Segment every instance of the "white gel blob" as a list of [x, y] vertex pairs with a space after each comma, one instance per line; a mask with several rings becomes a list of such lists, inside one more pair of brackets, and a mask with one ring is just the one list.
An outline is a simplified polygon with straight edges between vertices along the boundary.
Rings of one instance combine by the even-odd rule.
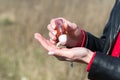
[[64, 43], [66, 43], [67, 39], [67, 35], [65, 34], [61, 34], [63, 35], [60, 35], [58, 39], [59, 39], [59, 42]]
[[65, 34], [61, 34], [63, 35], [60, 35], [58, 39], [59, 41], [56, 46], [63, 45], [66, 43], [67, 39], [67, 35]]

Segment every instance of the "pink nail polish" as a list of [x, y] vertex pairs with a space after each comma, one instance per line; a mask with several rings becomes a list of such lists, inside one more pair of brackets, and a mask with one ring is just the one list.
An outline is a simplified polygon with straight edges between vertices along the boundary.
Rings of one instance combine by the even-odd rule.
[[53, 34], [56, 35], [57, 33], [57, 31], [54, 31]]
[[54, 30], [56, 26], [55, 25], [54, 23], [52, 26], [52, 27]]
[[52, 51], [48, 52], [49, 55], [53, 55], [56, 54]]

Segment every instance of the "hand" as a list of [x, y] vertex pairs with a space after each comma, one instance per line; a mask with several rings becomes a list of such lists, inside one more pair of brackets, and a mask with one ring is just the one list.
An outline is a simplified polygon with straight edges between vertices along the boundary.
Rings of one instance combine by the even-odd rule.
[[56, 23], [54, 23], [58, 20], [62, 20], [63, 22], [63, 26], [67, 33], [67, 40], [65, 44], [65, 46], [69, 47], [73, 47], [80, 46], [83, 40], [84, 35], [82, 33], [80, 27], [79, 29], [75, 23], [72, 23], [67, 20], [63, 18], [54, 18], [56, 19], [52, 19], [49, 25], [47, 26], [49, 31], [50, 41], [54, 44], [58, 43], [57, 42], [57, 38], [58, 39], [57, 35], [59, 35], [59, 31], [58, 33], [56, 26], [57, 27]]
[[93, 53], [93, 52], [86, 48], [80, 47], [73, 48], [69, 49], [65, 48], [61, 48], [57, 47], [52, 43], [48, 40], [46, 39], [38, 33], [35, 33], [35, 40], [36, 38], [47, 51], [48, 49], [48, 54], [56, 57], [60, 60], [69, 61], [79, 62], [83, 62], [88, 64], [92, 57]]

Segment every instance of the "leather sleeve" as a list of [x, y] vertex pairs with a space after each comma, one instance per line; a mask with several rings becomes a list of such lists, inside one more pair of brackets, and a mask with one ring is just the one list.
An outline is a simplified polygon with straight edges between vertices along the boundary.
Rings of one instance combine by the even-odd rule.
[[88, 74], [88, 78], [92, 80], [120, 80], [120, 58], [116, 58], [108, 55], [105, 55], [107, 52], [110, 53], [112, 52], [108, 50], [113, 48], [115, 40], [117, 39], [115, 38], [118, 33], [120, 29], [120, 0], [116, 0], [115, 6], [114, 6], [107, 24], [105, 27], [104, 31], [103, 32], [103, 36], [102, 34], [101, 38], [98, 38], [94, 36], [89, 33], [86, 32], [86, 43], [85, 47], [86, 47], [92, 50], [93, 51], [97, 51], [91, 66], [90, 70]]
[[120, 0], [116, 0], [115, 4], [110, 15], [110, 17], [103, 31], [103, 33], [101, 37], [99, 38], [98, 38], [87, 32], [86, 33], [86, 40], [85, 47], [86, 47], [91, 50], [94, 51], [98, 51], [106, 53], [111, 45], [113, 45], [115, 41], [115, 36], [116, 38], [118, 31], [119, 33], [120, 28], [119, 24], [120, 26]]
[[103, 49], [104, 44], [104, 40], [96, 37], [91, 34], [87, 32], [86, 33], [86, 40], [85, 47], [93, 51], [102, 51]]
[[96, 52], [96, 57], [95, 55], [94, 60], [91, 66], [91, 68], [88, 75], [88, 78], [94, 80], [120, 80], [120, 58], [116, 58], [108, 55], [105, 55], [99, 52]]

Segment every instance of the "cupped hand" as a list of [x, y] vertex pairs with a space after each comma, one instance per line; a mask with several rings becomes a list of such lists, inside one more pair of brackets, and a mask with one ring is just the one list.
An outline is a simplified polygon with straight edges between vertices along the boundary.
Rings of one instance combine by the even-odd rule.
[[56, 18], [51, 20], [49, 25], [47, 27], [49, 31], [50, 41], [54, 44], [56, 44], [58, 39], [58, 36], [56, 36], [60, 34], [59, 33], [57, 29], [57, 26], [55, 22], [59, 20], [62, 20], [63, 24], [62, 26], [65, 31], [67, 35], [67, 40], [65, 44], [65, 46], [70, 47], [75, 47], [79, 45], [81, 45], [82, 41], [84, 36], [82, 35], [80, 27], [79, 29], [76, 24], [69, 21], [63, 18]]
[[60, 60], [67, 61], [80, 62], [89, 63], [90, 59], [91, 60], [93, 53], [93, 52], [86, 48], [81, 47], [69, 48], [70, 49], [66, 48], [61, 48], [57, 47], [52, 43], [50, 43], [52, 42], [44, 38], [41, 34], [37, 33], [36, 32], [34, 36], [35, 38], [36, 39], [37, 39], [43, 47], [47, 50], [48, 50], [48, 54], [56, 57]]

